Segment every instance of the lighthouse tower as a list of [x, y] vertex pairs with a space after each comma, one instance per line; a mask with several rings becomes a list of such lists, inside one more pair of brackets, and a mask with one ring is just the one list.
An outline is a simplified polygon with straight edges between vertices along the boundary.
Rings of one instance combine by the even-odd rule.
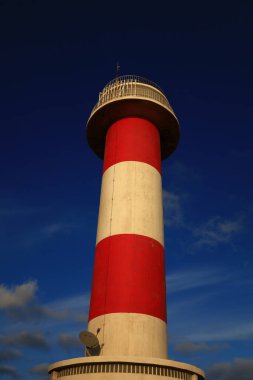
[[98, 157], [103, 158], [103, 170], [93, 277], [89, 316], [88, 331], [81, 334], [81, 340], [86, 346], [86, 357], [61, 361], [50, 366], [51, 379], [106, 379], [114, 380], [133, 379], [137, 380], [170, 379], [204, 380], [204, 373], [194, 366], [169, 360], [167, 350], [166, 288], [165, 279], [162, 193], [161, 160], [167, 158], [176, 148], [179, 138], [179, 123], [163, 91], [155, 83], [137, 76], [129, 75], [117, 77], [106, 85], [99, 95], [99, 99], [92, 111], [88, 121], [86, 130], [88, 143]]

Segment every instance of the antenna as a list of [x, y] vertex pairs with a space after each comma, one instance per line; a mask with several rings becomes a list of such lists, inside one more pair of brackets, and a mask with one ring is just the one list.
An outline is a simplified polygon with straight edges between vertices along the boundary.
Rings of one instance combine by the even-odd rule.
[[118, 61], [116, 64], [116, 78], [118, 78], [120, 73], [120, 66]]

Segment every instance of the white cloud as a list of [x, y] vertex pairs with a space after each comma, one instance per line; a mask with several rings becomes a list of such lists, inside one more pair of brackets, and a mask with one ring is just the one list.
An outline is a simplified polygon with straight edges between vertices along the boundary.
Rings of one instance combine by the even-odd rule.
[[67, 350], [73, 348], [82, 348], [82, 345], [80, 341], [77, 336], [75, 336], [65, 333], [63, 333], [59, 335], [58, 340], [59, 345], [63, 348]]
[[176, 343], [174, 347], [174, 351], [180, 353], [184, 355], [189, 355], [194, 354], [198, 352], [209, 352], [221, 350], [228, 347], [228, 345], [223, 343], [213, 344], [203, 342], [199, 343], [189, 342], [191, 341], [187, 341], [183, 342], [180, 342]]
[[189, 269], [173, 273], [169, 273], [166, 277], [166, 281], [167, 285], [168, 293], [174, 293], [191, 289], [217, 284], [226, 281], [230, 276], [221, 272], [214, 268], [200, 268], [196, 269], [190, 270]]
[[[192, 295], [178, 300], [177, 297], [168, 303], [168, 316], [171, 342], [177, 343], [187, 341], [199, 343], [217, 344], [223, 343], [249, 341], [253, 341], [253, 324], [251, 319], [251, 315], [244, 315], [244, 309], [241, 310], [241, 314], [234, 314], [231, 305], [226, 304], [224, 309], [222, 305], [217, 306], [215, 299], [220, 296], [218, 291], [211, 293], [202, 292], [202, 294]], [[225, 298], [223, 303], [226, 303]]]
[[48, 370], [49, 364], [47, 363], [41, 363], [37, 365], [33, 367], [32, 367], [30, 371], [33, 373], [40, 375], [48, 375]]
[[0, 309], [6, 309], [18, 307], [22, 307], [26, 305], [31, 302], [34, 298], [35, 294], [37, 290], [37, 284], [35, 281], [31, 281], [20, 285], [19, 285], [15, 287], [9, 288], [3, 285], [4, 284], [0, 285]]
[[251, 316], [252, 309], [246, 300], [247, 293], [245, 293], [245, 303], [240, 302], [239, 298], [234, 293], [235, 289], [245, 292], [249, 292], [249, 283], [244, 281], [244, 279], [235, 272], [212, 268], [198, 268], [181, 270], [177, 273], [168, 274], [166, 277], [168, 298], [168, 315], [170, 330], [170, 335], [173, 341], [178, 343], [188, 341], [200, 344], [220, 344], [225, 342], [253, 340], [253, 324]]
[[235, 235], [241, 231], [243, 227], [243, 217], [239, 217], [234, 219], [226, 219], [220, 216], [215, 216], [203, 223], [199, 225], [192, 225], [191, 220], [186, 221], [183, 209], [183, 201], [185, 197], [184, 195], [180, 195], [164, 190], [163, 191], [164, 224], [168, 226], [174, 226], [182, 228], [191, 235], [194, 240], [192, 249], [199, 249], [203, 247], [215, 247], [220, 244], [231, 243]]
[[87, 312], [89, 307], [90, 297], [90, 293], [83, 293], [85, 294], [75, 295], [69, 297], [57, 299], [43, 306], [42, 307], [46, 316], [53, 319], [57, 320], [62, 320], [80, 322], [87, 322], [88, 317]]
[[18, 379], [19, 377], [16, 368], [12, 366], [6, 365], [0, 365], [0, 377], [4, 378], [3, 379], [7, 377], [7, 378], [12, 379]]
[[68, 224], [59, 222], [60, 223], [53, 223], [46, 225], [42, 227], [29, 232], [29, 235], [24, 236], [23, 239], [22, 243], [26, 246], [30, 246], [34, 244], [36, 244], [42, 241], [46, 241], [53, 238], [59, 234], [69, 232], [72, 227], [73, 229], [73, 225]]
[[4, 284], [0, 285], [0, 310], [2, 309], [10, 320], [21, 323], [25, 323], [37, 321], [44, 321], [44, 323], [51, 323], [54, 321], [66, 321], [87, 322], [87, 311], [89, 306], [90, 294], [76, 295], [70, 297], [58, 299], [47, 304], [40, 304], [38, 299], [35, 297], [38, 287], [36, 281], [31, 281], [20, 285], [9, 287]]
[[14, 345], [42, 349], [48, 348], [48, 344], [43, 333], [37, 331], [33, 332], [26, 331], [22, 331], [17, 333], [13, 334], [0, 335], [0, 344], [7, 345], [16, 346]]
[[233, 362], [229, 363], [230, 362], [221, 363], [213, 365], [208, 371], [208, 379], [211, 380], [252, 380], [253, 368], [253, 359], [249, 359], [235, 358]]
[[196, 240], [194, 245], [198, 248], [205, 247], [203, 246], [210, 247], [214, 247], [221, 243], [227, 243], [231, 241], [234, 235], [240, 231], [243, 227], [242, 218], [235, 220], [228, 220], [224, 219], [219, 216], [217, 216], [210, 219], [205, 223], [199, 226], [192, 229], [193, 236]]
[[23, 355], [22, 354], [20, 351], [13, 349], [7, 349], [5, 348], [4, 350], [0, 350], [0, 361], [5, 361], [14, 360], [19, 358]]
[[51, 224], [50, 224], [41, 229], [40, 232], [41, 236], [45, 237], [46, 238], [50, 238], [56, 234], [60, 232], [61, 232], [67, 228], [67, 226], [65, 224], [61, 223], [53, 223]]
[[173, 193], [166, 190], [163, 190], [163, 197], [164, 217], [164, 223], [165, 225], [174, 226], [178, 226], [182, 225], [183, 221], [183, 214], [181, 202], [181, 197], [180, 199], [179, 195]]
[[30, 231], [25, 232], [21, 235], [19, 233], [18, 240], [18, 244], [26, 247], [30, 247], [39, 243], [47, 241], [51, 239], [56, 238], [62, 234], [68, 235], [71, 234], [74, 229], [78, 229], [80, 226], [74, 223], [68, 222], [68, 223], [59, 221], [61, 222], [50, 223], [40, 226], [37, 225], [37, 223], [28, 230]]
[[201, 181], [201, 177], [200, 176], [196, 171], [196, 170], [180, 161], [176, 160], [171, 164], [170, 173], [171, 171], [171, 180], [172, 182], [176, 181], [177, 185], [180, 185], [181, 188], [186, 188], [186, 186], [190, 183], [188, 182], [197, 184]]
[[196, 331], [196, 333], [190, 334], [189, 337], [190, 340], [201, 341], [221, 341], [244, 340], [253, 340], [253, 322], [241, 319], [239, 320], [226, 320], [220, 319], [218, 326], [214, 324], [209, 324], [208, 329], [200, 331]]
[[89, 306], [90, 297], [90, 293], [86, 293], [84, 294], [80, 294], [62, 298], [55, 300], [47, 304], [48, 307], [54, 309], [61, 310], [66, 309], [70, 309], [74, 310], [75, 309], [79, 309], [81, 305], [81, 307], [85, 307]]

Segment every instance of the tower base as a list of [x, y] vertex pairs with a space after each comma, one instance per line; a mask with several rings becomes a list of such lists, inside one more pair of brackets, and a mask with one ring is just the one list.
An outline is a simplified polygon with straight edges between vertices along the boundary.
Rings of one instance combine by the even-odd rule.
[[198, 368], [192, 365], [171, 360], [154, 358], [130, 357], [125, 357], [121, 356], [117, 357], [113, 356], [94, 356], [92, 357], [86, 357], [70, 359], [54, 363], [49, 368], [50, 380], [60, 379], [64, 380], [68, 379], [79, 380], [152, 380], [156, 379], [163, 380], [163, 379], [170, 380], [176, 379], [191, 380], [204, 380], [205, 376], [204, 372]]

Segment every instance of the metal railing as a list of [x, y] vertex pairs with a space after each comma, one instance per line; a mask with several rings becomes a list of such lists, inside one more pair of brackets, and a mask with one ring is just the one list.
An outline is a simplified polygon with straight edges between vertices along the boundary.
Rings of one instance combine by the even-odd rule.
[[99, 94], [99, 99], [97, 103], [93, 108], [92, 113], [93, 113], [101, 106], [105, 104], [118, 98], [129, 97], [135, 97], [146, 98], [154, 101], [160, 103], [171, 110], [172, 109], [165, 95], [161, 89], [153, 82], [141, 77], [133, 75], [124, 75], [116, 78], [109, 82]]
[[165, 95], [165, 94], [161, 88], [155, 83], [147, 79], [140, 76], [134, 75], [125, 75], [123, 76], [119, 76], [110, 81], [105, 87], [106, 87], [115, 83], [124, 81], [125, 82], [136, 82], [146, 84], [151, 86], [157, 89]]

